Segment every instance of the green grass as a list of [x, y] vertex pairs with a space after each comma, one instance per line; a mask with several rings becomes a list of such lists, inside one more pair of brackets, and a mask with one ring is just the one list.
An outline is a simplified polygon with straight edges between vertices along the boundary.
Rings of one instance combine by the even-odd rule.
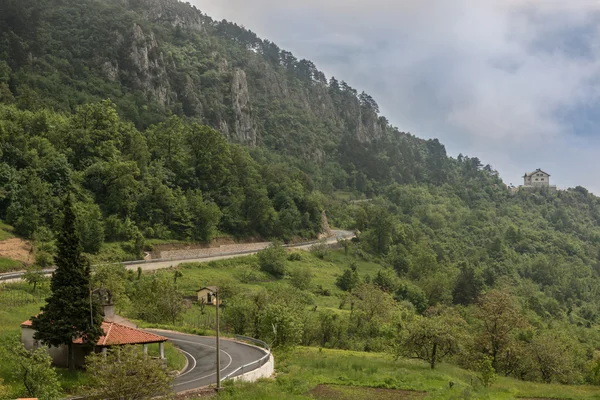
[[0, 241], [1, 241], [15, 237], [13, 233], [13, 227], [5, 223], [1, 220], [0, 221]]
[[0, 273], [8, 272], [18, 270], [24, 269], [24, 265], [22, 262], [2, 257], [0, 257]]
[[[234, 283], [240, 292], [251, 293], [258, 291], [264, 288], [271, 288], [289, 283], [284, 279], [276, 279], [265, 273], [258, 271], [258, 260], [256, 255], [203, 263], [195, 263], [183, 264], [178, 268], [184, 275], [177, 281], [185, 296], [193, 296], [200, 287], [210, 285], [216, 285], [222, 282]], [[323, 261], [310, 252], [298, 250], [293, 250], [300, 255], [300, 261], [287, 261], [287, 268], [290, 270], [294, 268], [309, 268], [312, 274], [311, 291], [313, 291], [319, 286], [330, 291], [331, 296], [315, 296], [315, 300], [319, 309], [327, 309], [338, 310], [340, 299], [336, 296], [343, 293], [335, 284], [337, 276], [341, 275], [352, 262], [356, 262], [360, 274], [363, 278], [368, 275], [372, 278], [382, 267], [374, 262], [358, 260], [349, 255], [345, 255], [343, 251], [332, 251]], [[251, 270], [255, 278], [250, 282], [244, 279]]]
[[[321, 350], [314, 348], [299, 348], [291, 352], [276, 354], [277, 379], [251, 384], [229, 384], [225, 392], [219, 398], [230, 400], [277, 399], [314, 399], [310, 392], [319, 384], [395, 389], [427, 392], [426, 399], [513, 399], [525, 397], [567, 399], [600, 399], [600, 388], [591, 386], [570, 386], [555, 384], [550, 385], [499, 378], [497, 382], [489, 388], [482, 387], [475, 373], [444, 363], [439, 364], [434, 371], [424, 362], [402, 359], [395, 361], [388, 355], [375, 353], [365, 353], [335, 350]], [[344, 399], [387, 399], [391, 396], [365, 397], [366, 390], [350, 390], [341, 390], [344, 394]], [[397, 399], [408, 398], [400, 392]], [[448, 384], [454, 382], [453, 388]]]
[[[16, 270], [24, 269], [24, 265], [22, 262], [2, 257], [0, 257], [0, 273], [8, 272]], [[13, 233], [13, 228], [9, 225], [0, 220], [0, 241], [1, 241], [16, 237]]]

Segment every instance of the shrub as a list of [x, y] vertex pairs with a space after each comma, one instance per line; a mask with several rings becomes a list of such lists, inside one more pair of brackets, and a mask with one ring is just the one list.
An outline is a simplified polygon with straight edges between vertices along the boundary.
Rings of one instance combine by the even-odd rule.
[[290, 271], [289, 276], [290, 274], [290, 283], [295, 287], [300, 290], [305, 290], [309, 289], [311, 283], [312, 275], [310, 269], [307, 267], [296, 267]]
[[311, 252], [316, 255], [319, 259], [323, 259], [330, 253], [330, 249], [327, 243], [323, 240], [318, 243], [311, 246]]
[[275, 242], [272, 245], [258, 253], [259, 265], [261, 270], [280, 278], [284, 276], [286, 271], [286, 261], [287, 257], [285, 248], [282, 247], [280, 243]]
[[293, 252], [288, 255], [288, 261], [301, 261], [302, 259], [302, 258], [301, 254], [297, 252]]
[[342, 290], [346, 291], [350, 291], [355, 288], [359, 285], [361, 281], [357, 271], [357, 267], [354, 263], [350, 268], [346, 269], [342, 275], [338, 277], [336, 281], [336, 285]]
[[493, 366], [492, 357], [486, 355], [479, 363], [478, 367], [478, 371], [479, 377], [484, 387], [490, 387], [494, 383], [496, 379], [496, 375], [495, 370]]

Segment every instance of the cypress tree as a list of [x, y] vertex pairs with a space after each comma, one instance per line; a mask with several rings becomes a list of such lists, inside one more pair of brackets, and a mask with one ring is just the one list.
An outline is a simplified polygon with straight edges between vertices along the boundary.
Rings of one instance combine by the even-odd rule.
[[73, 347], [73, 341], [81, 337], [85, 344], [92, 347], [103, 333], [101, 326], [103, 318], [100, 306], [97, 301], [90, 302], [90, 265], [82, 255], [82, 249], [79, 236], [76, 227], [76, 219], [70, 194], [64, 202], [64, 222], [62, 230], [58, 238], [57, 251], [55, 258], [56, 270], [52, 276], [51, 285], [52, 294], [38, 316], [32, 318], [32, 328], [36, 331], [34, 338], [47, 345], [53, 346], [68, 345], [68, 365], [70, 370], [74, 370]]

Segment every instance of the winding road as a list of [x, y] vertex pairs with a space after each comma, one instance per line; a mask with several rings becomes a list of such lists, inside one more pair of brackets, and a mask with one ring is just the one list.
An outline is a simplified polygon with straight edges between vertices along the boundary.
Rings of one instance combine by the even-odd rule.
[[[223, 253], [218, 255], [193, 258], [169, 259], [158, 259], [146, 261], [123, 262], [127, 269], [136, 271], [139, 266], [144, 271], [149, 271], [174, 267], [186, 263], [204, 263], [219, 260], [240, 257], [258, 253], [257, 249], [252, 251], [245, 251], [229, 253]], [[329, 244], [334, 244], [341, 239], [348, 239], [355, 236], [353, 232], [341, 230], [332, 230], [333, 235], [325, 240]], [[13, 282], [20, 281], [25, 273], [25, 271], [16, 271], [14, 272], [0, 274], [0, 282]], [[315, 244], [320, 242], [318, 240], [294, 245], [288, 245], [285, 247], [297, 249], [308, 250]], [[43, 269], [44, 274], [50, 275], [54, 272], [54, 268]]]
[[[183, 352], [188, 362], [187, 368], [176, 378], [173, 386], [176, 393], [196, 389], [216, 383], [216, 345], [214, 337], [206, 337], [162, 330], [146, 329], [146, 330], [166, 337]], [[221, 351], [220, 365], [222, 378], [243, 365], [257, 361], [267, 354], [266, 350], [228, 339], [221, 339], [220, 343]], [[258, 363], [242, 371], [245, 373], [259, 367]], [[233, 376], [242, 375], [241, 370]]]

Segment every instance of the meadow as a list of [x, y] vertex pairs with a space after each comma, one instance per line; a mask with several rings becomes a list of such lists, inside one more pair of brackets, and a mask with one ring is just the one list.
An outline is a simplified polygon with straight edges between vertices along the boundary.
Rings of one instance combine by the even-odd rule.
[[484, 387], [476, 373], [462, 369], [447, 363], [442, 363], [432, 371], [425, 362], [403, 359], [395, 360], [388, 354], [355, 352], [338, 350], [301, 347], [292, 351], [276, 353], [277, 378], [250, 384], [230, 384], [220, 398], [228, 400], [314, 399], [359, 400], [415, 399], [419, 398], [437, 400], [466, 399], [600, 399], [600, 388], [592, 386], [573, 386], [554, 384], [541, 384], [501, 377], [489, 387]]

